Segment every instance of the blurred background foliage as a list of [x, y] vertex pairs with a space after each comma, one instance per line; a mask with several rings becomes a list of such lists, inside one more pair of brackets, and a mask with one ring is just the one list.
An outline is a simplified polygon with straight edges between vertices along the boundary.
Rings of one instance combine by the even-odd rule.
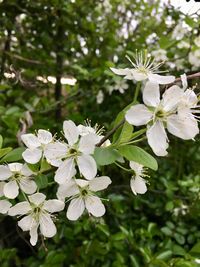
[[[164, 4], [159, 0], [122, 0], [40, 0], [36, 1], [26, 0], [0, 0], [0, 132], [4, 139], [3, 147], [19, 147], [21, 133], [33, 131], [40, 128], [49, 129], [55, 132], [61, 129], [63, 120], [72, 119], [78, 124], [88, 118], [92, 120], [93, 125], [97, 122], [108, 130], [117, 114], [130, 103], [134, 93], [135, 84], [116, 76], [108, 69], [112, 66], [130, 67], [125, 55], [133, 56], [135, 50], [147, 49], [158, 61], [167, 60], [162, 69], [177, 76], [185, 72], [189, 74], [197, 72], [200, 66], [200, 31], [198, 15], [186, 16], [169, 4]], [[22, 266], [37, 267], [82, 267], [89, 266], [111, 267], [139, 266], [158, 267], [187, 267], [200, 266], [199, 194], [200, 174], [200, 140], [183, 142], [170, 136], [171, 149], [167, 158], [159, 160], [159, 172], [151, 172], [149, 191], [144, 195], [135, 197], [129, 189], [129, 175], [114, 167], [106, 166], [101, 172], [110, 176], [113, 182], [104, 197], [110, 199], [107, 203], [107, 213], [100, 221], [85, 215], [76, 223], [67, 221], [64, 212], [57, 224], [58, 232], [56, 237], [43, 243], [42, 239], [34, 249], [29, 245], [28, 234], [22, 232], [16, 225], [14, 219], [0, 216], [0, 263], [1, 267], [18, 267]], [[55, 195], [56, 189], [52, 186], [48, 186], [49, 197]], [[189, 86], [196, 86], [199, 91], [199, 80], [191, 80]], [[41, 190], [46, 186], [44, 180]]]

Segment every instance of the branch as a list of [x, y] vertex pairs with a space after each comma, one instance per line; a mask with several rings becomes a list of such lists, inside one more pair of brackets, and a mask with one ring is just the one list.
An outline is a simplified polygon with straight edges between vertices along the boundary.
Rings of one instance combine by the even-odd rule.
[[[190, 75], [187, 75], [187, 79], [190, 80], [188, 79], [193, 79], [200, 78], [200, 72], [195, 73]], [[174, 82], [172, 83], [175, 83], [181, 81], [181, 78], [176, 78]]]
[[25, 58], [21, 56], [13, 54], [14, 53], [7, 52], [6, 53], [9, 57], [17, 59], [28, 63], [35, 64], [45, 64], [43, 62], [35, 60]]

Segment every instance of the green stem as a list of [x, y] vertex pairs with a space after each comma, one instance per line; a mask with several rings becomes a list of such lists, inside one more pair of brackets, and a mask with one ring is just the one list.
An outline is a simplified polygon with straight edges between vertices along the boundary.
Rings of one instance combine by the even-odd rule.
[[135, 90], [133, 101], [135, 104], [137, 101], [137, 100], [140, 90], [141, 86], [141, 82], [138, 82]]
[[119, 164], [120, 163], [114, 162], [115, 164], [116, 165], [125, 171], [129, 172], [133, 172], [132, 171], [131, 169], [128, 169]]

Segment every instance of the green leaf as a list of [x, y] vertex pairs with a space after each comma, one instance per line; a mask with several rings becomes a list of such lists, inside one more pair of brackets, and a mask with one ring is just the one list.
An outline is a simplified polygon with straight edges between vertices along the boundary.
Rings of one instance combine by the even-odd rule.
[[18, 148], [14, 149], [5, 155], [1, 160], [1, 162], [11, 162], [18, 161], [22, 159], [22, 154], [25, 149], [20, 147], [21, 148]]
[[39, 189], [43, 189], [47, 187], [48, 185], [48, 179], [46, 175], [41, 174], [39, 175], [35, 178], [35, 180], [37, 185]]
[[6, 148], [0, 149], [0, 158], [4, 156], [9, 153], [12, 149], [13, 148], [10, 147]]
[[3, 142], [3, 138], [1, 134], [0, 136], [0, 149], [2, 148]]
[[171, 250], [168, 250], [161, 252], [158, 254], [157, 253], [156, 259], [164, 260], [169, 259], [172, 255], [173, 254]]
[[127, 146], [120, 147], [119, 150], [120, 154], [126, 158], [126, 159], [130, 161], [134, 161], [140, 164], [141, 164], [146, 167], [150, 168], [154, 170], [156, 170], [158, 169], [158, 165], [156, 159], [148, 153], [139, 147], [131, 145], [125, 145]]
[[97, 164], [101, 166], [108, 165], [116, 161], [120, 156], [118, 152], [114, 149], [110, 147], [103, 148], [97, 147], [95, 150], [94, 154], [94, 158], [97, 163]]
[[124, 143], [129, 141], [131, 139], [133, 131], [133, 126], [131, 125], [127, 122], [126, 121], [123, 125], [122, 130], [121, 128], [121, 133], [120, 133], [117, 141], [115, 142], [118, 144]]
[[40, 171], [41, 173], [51, 169], [51, 165], [44, 159], [41, 160]]
[[199, 242], [195, 244], [190, 251], [190, 254], [196, 256], [196, 257], [200, 257], [200, 242]]

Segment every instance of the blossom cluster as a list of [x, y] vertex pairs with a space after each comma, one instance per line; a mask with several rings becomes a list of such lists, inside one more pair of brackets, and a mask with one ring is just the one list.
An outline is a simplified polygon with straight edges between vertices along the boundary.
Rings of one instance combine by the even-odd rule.
[[[34, 247], [38, 240], [38, 229], [42, 236], [49, 238], [54, 236], [57, 232], [54, 220], [55, 214], [64, 210], [66, 200], [70, 202], [67, 208], [66, 215], [67, 219], [74, 221], [80, 218], [85, 210], [90, 216], [99, 217], [105, 215], [105, 207], [98, 192], [107, 188], [111, 183], [111, 179], [107, 176], [98, 176], [98, 162], [94, 155], [97, 146], [104, 148], [114, 148], [114, 152], [120, 154], [120, 150], [115, 143], [104, 137], [99, 126], [91, 127], [90, 123], [77, 126], [72, 120], [65, 120], [63, 124], [63, 138], [58, 138], [49, 131], [40, 128], [35, 134], [29, 133], [21, 135], [21, 139], [26, 148], [22, 154], [25, 163], [16, 162], [8, 164], [0, 165], [0, 213], [12, 216], [22, 216], [18, 222], [18, 226], [24, 231], [30, 231], [30, 242]], [[145, 133], [148, 143], [155, 155], [160, 156], [166, 156], [169, 143], [166, 130], [173, 135], [185, 140], [194, 139], [199, 132], [198, 123], [198, 98], [194, 91], [188, 87], [186, 74], [181, 76], [182, 86], [175, 85], [175, 76], [162, 76], [158, 70], [161, 64], [156, 64], [148, 57], [142, 53], [136, 53], [135, 62], [128, 58], [133, 67], [124, 69], [110, 68], [116, 74], [122, 76], [127, 80], [135, 80], [141, 87], [143, 104], [137, 102], [137, 89], [135, 94], [134, 100], [123, 115], [126, 123], [138, 127], [145, 126]], [[128, 160], [129, 170], [120, 164], [128, 162], [121, 158], [116, 158], [114, 163], [121, 168], [131, 173], [130, 186], [133, 194], [144, 194], [147, 190], [147, 171], [145, 163], [141, 165], [141, 160]], [[40, 169], [36, 171], [32, 168], [35, 164], [41, 166], [44, 161], [48, 164], [54, 176], [54, 184], [57, 190], [55, 199], [47, 199], [45, 193], [40, 191], [36, 180], [37, 176], [41, 174]], [[160, 85], [165, 85], [165, 90], [161, 97]], [[130, 144], [132, 140], [127, 140], [124, 144]]]

